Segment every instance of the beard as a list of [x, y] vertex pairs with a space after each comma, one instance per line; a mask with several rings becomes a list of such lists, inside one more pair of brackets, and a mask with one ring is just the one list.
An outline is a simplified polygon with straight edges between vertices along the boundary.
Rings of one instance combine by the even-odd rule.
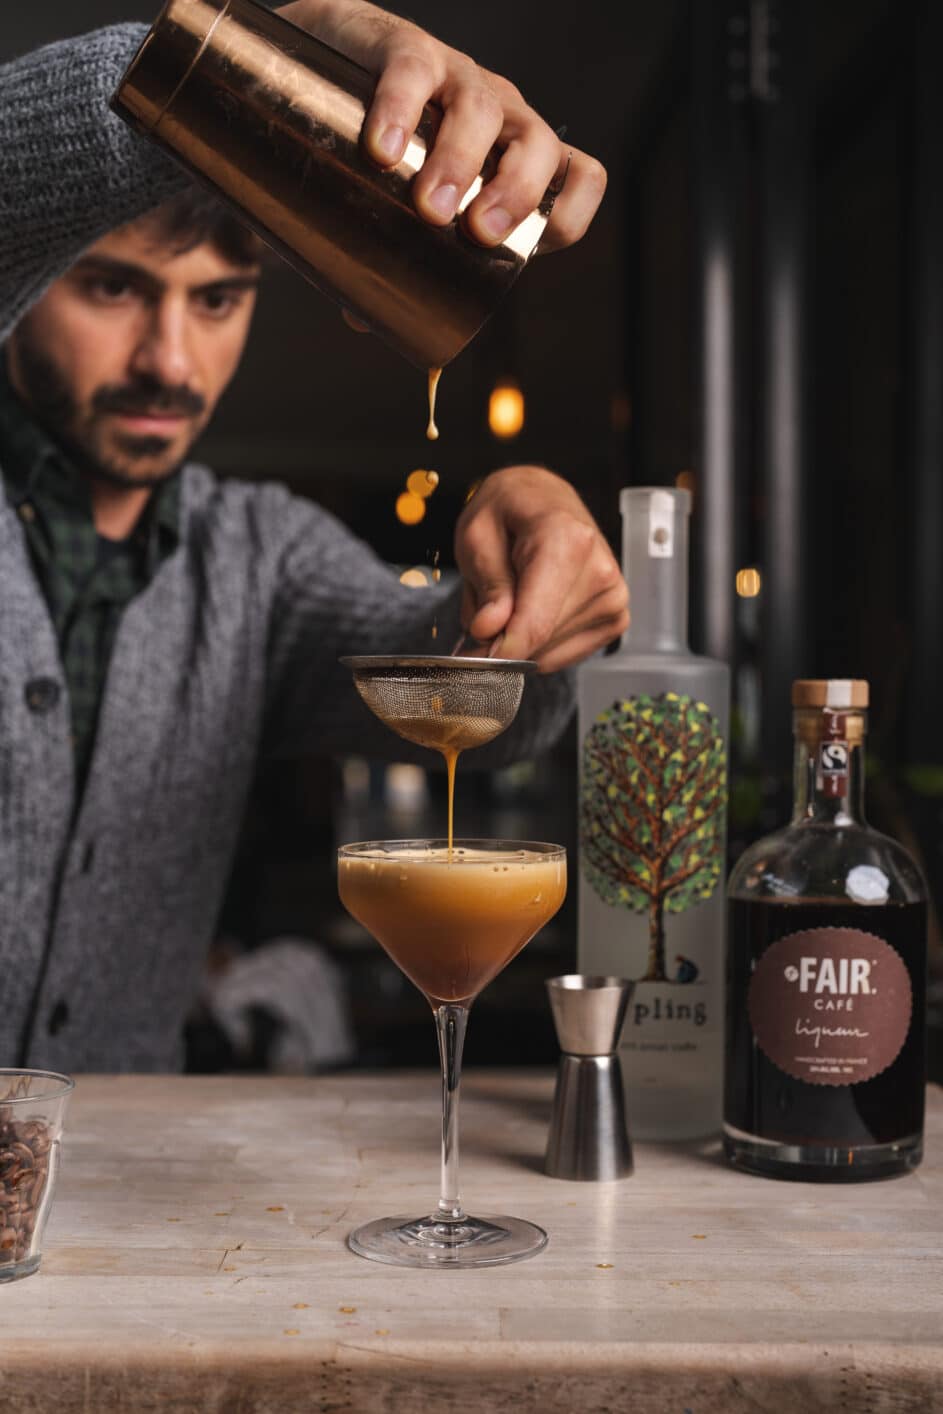
[[[155, 488], [179, 471], [186, 456], [206, 420], [206, 400], [188, 388], [169, 386], [146, 374], [126, 383], [101, 385], [93, 394], [86, 408], [80, 407], [65, 376], [50, 357], [31, 340], [28, 328], [21, 325], [15, 336], [15, 351], [20, 384], [33, 417], [66, 452], [83, 475], [123, 489]], [[136, 436], [109, 428], [108, 413], [142, 414], [163, 413], [185, 416], [195, 421], [191, 433], [182, 447], [177, 439], [156, 435]]]

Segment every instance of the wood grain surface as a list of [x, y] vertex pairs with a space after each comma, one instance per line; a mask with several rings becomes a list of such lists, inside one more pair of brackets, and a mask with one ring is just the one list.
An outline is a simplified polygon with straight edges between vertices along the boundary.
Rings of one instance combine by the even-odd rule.
[[540, 1172], [553, 1088], [549, 1072], [469, 1072], [462, 1118], [463, 1198], [472, 1213], [508, 1212], [537, 1221], [551, 1233], [545, 1252], [515, 1266], [454, 1273], [416, 1272], [373, 1264], [348, 1253], [344, 1237], [353, 1226], [384, 1214], [419, 1215], [434, 1206], [438, 1177], [438, 1078], [431, 1072], [301, 1078], [80, 1076], [68, 1118], [61, 1174], [38, 1275], [0, 1287], [0, 1409], [95, 1414], [154, 1409], [246, 1414], [301, 1410], [337, 1414], [401, 1414], [487, 1410], [542, 1414], [687, 1414], [810, 1414], [821, 1409], [876, 1414], [943, 1409], [943, 1092], [930, 1090], [927, 1159], [915, 1174], [888, 1182], [834, 1187], [769, 1181], [728, 1171], [716, 1145], [636, 1145], [634, 1177], [612, 1184], [551, 1181]]

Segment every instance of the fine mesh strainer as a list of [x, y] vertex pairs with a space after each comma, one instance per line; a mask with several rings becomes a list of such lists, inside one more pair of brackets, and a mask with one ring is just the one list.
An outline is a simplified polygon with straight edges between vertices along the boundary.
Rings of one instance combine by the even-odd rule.
[[537, 668], [530, 661], [450, 656], [360, 656], [342, 658], [340, 662], [351, 669], [357, 690], [368, 707], [388, 727], [415, 744], [445, 752], [460, 751], [483, 745], [496, 737], [512, 723], [520, 705], [525, 676]]

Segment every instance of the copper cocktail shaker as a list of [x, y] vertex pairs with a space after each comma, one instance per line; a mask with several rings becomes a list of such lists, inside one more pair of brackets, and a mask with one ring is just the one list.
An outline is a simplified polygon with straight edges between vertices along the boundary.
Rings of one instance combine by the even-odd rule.
[[[415, 213], [409, 185], [423, 163], [439, 119], [429, 107], [398, 165], [381, 171], [361, 146], [361, 129], [376, 81], [365, 69], [252, 0], [168, 0], [126, 73], [112, 101], [113, 110], [170, 153], [227, 202], [297, 270], [358, 317], [408, 360], [425, 370], [445, 366], [481, 327], [535, 250], [552, 206], [552, 193], [496, 248], [481, 247], [464, 233], [458, 218], [445, 228], [432, 227]], [[462, 211], [481, 188], [480, 176], [461, 202]]]

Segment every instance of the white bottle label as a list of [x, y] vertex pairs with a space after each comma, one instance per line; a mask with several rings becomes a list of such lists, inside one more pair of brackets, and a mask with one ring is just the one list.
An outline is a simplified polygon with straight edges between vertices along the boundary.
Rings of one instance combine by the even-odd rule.
[[648, 552], [650, 558], [673, 558], [675, 551], [675, 501], [671, 494], [666, 492], [653, 491], [649, 501], [649, 523]]

